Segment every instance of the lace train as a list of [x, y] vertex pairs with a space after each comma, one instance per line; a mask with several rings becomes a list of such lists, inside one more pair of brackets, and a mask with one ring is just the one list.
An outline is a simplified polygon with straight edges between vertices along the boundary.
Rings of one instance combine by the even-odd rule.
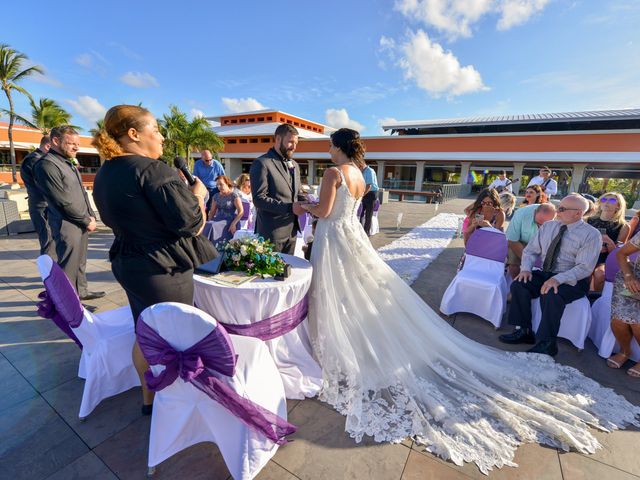
[[455, 463], [475, 462], [484, 474], [495, 467], [512, 466], [515, 450], [519, 444], [537, 442], [565, 450], [573, 449], [592, 454], [600, 445], [587, 426], [609, 431], [631, 424], [638, 426], [639, 409], [611, 390], [584, 376], [574, 368], [557, 364], [545, 355], [506, 352], [476, 343], [455, 330], [436, 313], [377, 256], [356, 217], [358, 201], [351, 196], [343, 179], [330, 216], [317, 222], [312, 259], [314, 274], [311, 288], [309, 321], [314, 351], [323, 369], [324, 384], [320, 397], [346, 416], [345, 430], [358, 442], [365, 434], [380, 442], [399, 442], [410, 436], [431, 452]]

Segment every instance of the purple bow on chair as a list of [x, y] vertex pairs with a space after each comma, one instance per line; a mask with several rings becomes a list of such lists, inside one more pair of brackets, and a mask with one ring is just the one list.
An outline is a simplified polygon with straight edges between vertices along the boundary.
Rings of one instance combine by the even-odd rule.
[[285, 436], [295, 432], [296, 427], [272, 412], [241, 396], [225, 383], [214, 376], [211, 370], [226, 376], [233, 376], [235, 371], [236, 356], [227, 333], [220, 324], [209, 334], [185, 351], [177, 351], [162, 337], [143, 321], [137, 321], [137, 339], [141, 350], [150, 365], [165, 365], [165, 370], [155, 377], [149, 369], [145, 374], [145, 380], [149, 389], [153, 391], [159, 391], [170, 385], [179, 377], [192, 385], [220, 404], [253, 430], [263, 434], [272, 441], [280, 445], [286, 443]]
[[74, 288], [64, 272], [57, 263], [53, 262], [49, 275], [44, 281], [45, 291], [41, 292], [38, 296], [41, 300], [37, 305], [39, 315], [43, 317], [51, 320], [71, 339], [82, 349], [82, 344], [74, 333], [72, 328], [77, 328], [82, 322], [84, 315], [84, 309]]

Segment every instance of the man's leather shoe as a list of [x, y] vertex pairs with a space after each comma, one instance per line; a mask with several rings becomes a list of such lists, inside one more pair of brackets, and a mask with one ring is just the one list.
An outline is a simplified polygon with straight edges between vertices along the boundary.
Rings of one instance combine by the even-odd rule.
[[538, 342], [535, 346], [527, 351], [529, 353], [536, 353], [545, 354], [554, 357], [558, 352], [557, 344], [555, 340], [546, 340], [544, 341]]
[[98, 291], [100, 292], [88, 292], [83, 296], [80, 297], [81, 300], [89, 300], [98, 299], [104, 297], [107, 293], [103, 291]]
[[511, 344], [535, 344], [536, 341], [535, 336], [531, 330], [523, 328], [516, 330], [509, 334], [504, 334], [499, 336], [499, 340], [504, 343]]

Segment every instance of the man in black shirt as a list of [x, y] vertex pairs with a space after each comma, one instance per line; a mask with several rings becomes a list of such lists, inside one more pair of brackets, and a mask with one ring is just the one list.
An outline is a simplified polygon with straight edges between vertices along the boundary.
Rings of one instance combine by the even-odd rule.
[[88, 243], [88, 233], [96, 230], [96, 219], [78, 171], [73, 162], [80, 145], [78, 132], [68, 126], [54, 128], [51, 132], [51, 149], [35, 165], [34, 174], [38, 185], [48, 202], [50, 215], [50, 223], [53, 233], [59, 265], [63, 269], [82, 300], [90, 300], [104, 296], [106, 292], [91, 292], [87, 291], [86, 266]]
[[55, 249], [50, 226], [48, 220], [48, 215], [47, 202], [36, 182], [34, 176], [34, 166], [40, 158], [48, 152], [51, 144], [49, 135], [42, 136], [39, 148], [27, 155], [23, 160], [21, 164], [20, 173], [28, 194], [28, 204], [30, 217], [40, 243], [40, 254], [47, 254], [56, 260]]

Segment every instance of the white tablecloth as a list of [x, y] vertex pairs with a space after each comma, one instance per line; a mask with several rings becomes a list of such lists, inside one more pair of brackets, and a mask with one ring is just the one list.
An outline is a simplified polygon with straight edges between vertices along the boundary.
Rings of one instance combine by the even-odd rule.
[[[309, 262], [294, 256], [283, 255], [284, 260], [292, 266], [292, 275], [283, 281], [278, 281], [271, 279], [257, 279], [236, 287], [221, 285], [206, 277], [194, 275], [194, 301], [197, 306], [211, 315], [222, 323], [244, 325], [260, 321], [287, 310], [303, 300], [308, 291], [311, 282], [312, 268]], [[312, 358], [306, 319], [292, 331], [280, 337], [265, 341], [281, 374], [287, 398], [298, 399], [315, 396], [320, 390], [322, 379], [321, 369], [316, 361]]]

